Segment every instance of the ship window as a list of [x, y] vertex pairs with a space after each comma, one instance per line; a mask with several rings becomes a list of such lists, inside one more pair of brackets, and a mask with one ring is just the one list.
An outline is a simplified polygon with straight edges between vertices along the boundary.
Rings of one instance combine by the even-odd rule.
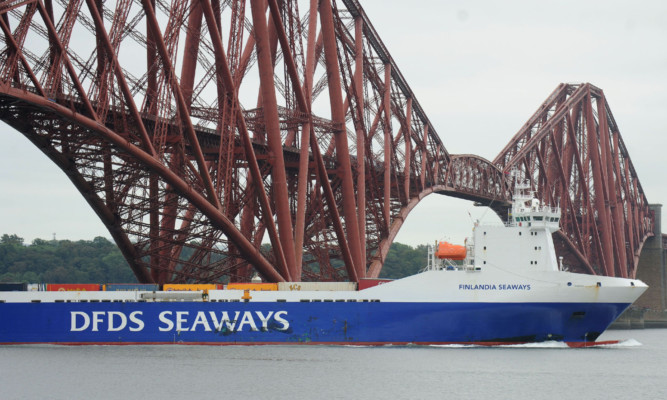
[[483, 248], [485, 251], [487, 249], [485, 245]]
[[335, 302], [343, 302], [346, 300], [342, 299], [339, 299], [335, 300]]
[[286, 302], [286, 299], [277, 299], [277, 302]]
[[559, 220], [558, 216], [557, 218], [554, 218], [554, 222], [558, 222]]
[[535, 216], [533, 217], [535, 221], [542, 221], [543, 219], [543, 217], [541, 216]]
[[530, 264], [533, 265], [533, 261], [530, 261]]
[[310, 302], [310, 300], [308, 299], [300, 299], [300, 302]]
[[572, 282], [568, 282], [567, 284], [568, 286], [572, 286]]
[[58, 303], [62, 303], [65, 301], [62, 299], [56, 299], [55, 302]]
[[347, 302], [355, 302], [358, 300], [354, 299], [348, 299]]
[[599, 287], [603, 286], [601, 284], [601, 282], [597, 282], [597, 286]]
[[37, 300], [39, 299], [35, 300], [32, 300], [32, 303], [41, 303], [41, 300]]
[[523, 235], [522, 234], [522, 232], [519, 232], [519, 236]]
[[486, 261], [483, 261], [483, 264], [486, 264]]

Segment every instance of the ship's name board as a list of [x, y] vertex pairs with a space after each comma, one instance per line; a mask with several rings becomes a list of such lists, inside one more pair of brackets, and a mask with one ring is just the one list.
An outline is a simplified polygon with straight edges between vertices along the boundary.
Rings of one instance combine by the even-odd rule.
[[[269, 311], [265, 312], [257, 311], [237, 311], [232, 313], [225, 311], [220, 312], [210, 311], [200, 311], [196, 312], [184, 311], [161, 311], [157, 317], [158, 330], [162, 332], [172, 332], [199, 331], [213, 332], [270, 331], [268, 330], [286, 331], [290, 328], [287, 318], [287, 311]], [[144, 330], [146, 325], [143, 311], [135, 311], [128, 314], [120, 311], [94, 311], [90, 312], [76, 311], [70, 311], [71, 320], [70, 331], [75, 332], [90, 331], [94, 332], [103, 331], [111, 332], [127, 330], [131, 332], [139, 332]]]
[[531, 290], [531, 284], [459, 284], [458, 287], [459, 290]]

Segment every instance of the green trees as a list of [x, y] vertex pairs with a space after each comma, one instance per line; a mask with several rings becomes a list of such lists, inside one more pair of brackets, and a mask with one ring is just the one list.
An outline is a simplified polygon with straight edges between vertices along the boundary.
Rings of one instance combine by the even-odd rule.
[[390, 278], [395, 279], [413, 275], [425, 267], [427, 263], [427, 245], [419, 245], [415, 248], [408, 245], [394, 242], [391, 246], [380, 274], [380, 278]]
[[103, 237], [97, 237], [90, 241], [81, 240], [75, 242], [67, 240], [53, 241], [48, 241], [41, 239], [35, 239], [31, 245], [25, 245], [23, 238], [13, 235], [4, 234], [0, 239], [0, 282], [55, 283], [134, 283], [136, 279], [116, 245]]
[[[97, 237], [90, 241], [50, 240], [36, 239], [29, 245], [25, 245], [23, 237], [5, 234], [0, 237], [0, 282], [55, 283], [133, 283], [137, 280], [116, 245], [103, 237]], [[415, 274], [426, 265], [427, 249], [425, 245], [413, 247], [399, 243], [395, 243], [390, 247], [380, 278], [399, 278]], [[267, 244], [263, 250], [271, 249]]]

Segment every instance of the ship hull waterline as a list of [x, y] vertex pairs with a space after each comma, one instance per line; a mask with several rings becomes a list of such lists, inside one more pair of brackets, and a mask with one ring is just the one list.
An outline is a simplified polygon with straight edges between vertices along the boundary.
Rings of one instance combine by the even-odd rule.
[[468, 344], [491, 345], [559, 341], [578, 347], [593, 344], [598, 337], [630, 304], [622, 303], [500, 303], [320, 302], [305, 303], [287, 302], [248, 302], [212, 303], [205, 302], [113, 303], [20, 303], [0, 305], [0, 344], [22, 344], [39, 343], [62, 344], [189, 344], [221, 345], [300, 344], [343, 345], [399, 345]]

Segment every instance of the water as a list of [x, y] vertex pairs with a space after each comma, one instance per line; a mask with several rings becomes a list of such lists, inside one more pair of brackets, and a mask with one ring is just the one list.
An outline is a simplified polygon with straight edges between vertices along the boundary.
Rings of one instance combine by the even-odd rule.
[[608, 331], [599, 340], [621, 339], [622, 344], [589, 349], [571, 349], [557, 343], [489, 348], [466, 346], [390, 347], [278, 346], [83, 346], [79, 347], [36, 345], [0, 347], [0, 399], [297, 399], [425, 399], [429, 398], [468, 399], [658, 399], [667, 398], [667, 329]]

